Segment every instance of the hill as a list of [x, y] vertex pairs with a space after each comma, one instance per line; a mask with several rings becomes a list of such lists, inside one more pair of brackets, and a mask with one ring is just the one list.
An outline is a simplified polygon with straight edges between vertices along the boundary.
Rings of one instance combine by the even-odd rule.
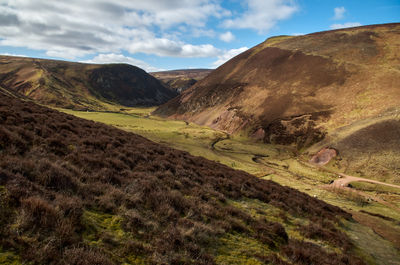
[[[214, 71], [207, 77], [179, 96], [157, 109], [155, 114], [172, 118], [183, 119], [233, 133], [244, 133], [267, 143], [293, 145], [299, 150], [303, 151], [310, 147], [309, 152], [314, 153], [324, 146], [335, 147], [344, 160], [338, 162], [341, 168], [362, 175], [373, 177], [383, 172], [387, 179], [394, 181], [400, 177], [399, 168], [392, 166], [400, 162], [400, 144], [396, 139], [399, 131], [400, 91], [400, 60], [397, 55], [400, 51], [400, 24], [383, 24], [315, 33], [302, 36], [280, 36], [271, 38], [251, 49], [235, 57]], [[385, 137], [380, 137], [378, 128], [385, 128]], [[384, 159], [389, 153], [390, 159]]]
[[172, 92], [156, 79], [141, 69], [131, 65], [121, 64], [98, 65], [39, 59], [4, 56], [0, 56], [0, 88], [16, 95], [30, 98], [42, 104], [58, 107], [86, 110], [104, 110], [113, 109], [113, 105], [132, 106], [142, 106], [159, 105], [174, 97], [176, 93]]
[[163, 82], [168, 87], [172, 90], [181, 93], [193, 85], [197, 82], [206, 77], [213, 70], [209, 69], [185, 69], [181, 70], [176, 70], [156, 72], [150, 73], [152, 75]]
[[[260, 179], [241, 171], [236, 171], [220, 164], [157, 144], [137, 135], [98, 123], [85, 120], [0, 93], [0, 261], [6, 263], [64, 264], [242, 264], [246, 261], [255, 264], [365, 264], [355, 254], [354, 245], [343, 229], [346, 223], [356, 224], [346, 212], [293, 189]], [[362, 255], [362, 250], [357, 250], [358, 255]]]

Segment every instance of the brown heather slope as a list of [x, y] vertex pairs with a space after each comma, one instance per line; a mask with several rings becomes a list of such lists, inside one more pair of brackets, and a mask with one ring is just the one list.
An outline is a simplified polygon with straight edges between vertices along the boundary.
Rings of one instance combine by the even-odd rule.
[[[154, 143], [140, 136], [98, 123], [81, 119], [5, 95], [0, 91], [0, 261], [17, 261], [30, 264], [215, 264], [221, 237], [228, 235], [239, 236], [268, 250], [262, 254], [255, 252], [244, 252], [240, 254], [262, 263], [289, 264], [365, 264], [351, 254], [353, 247], [351, 241], [339, 228], [342, 218], [350, 219], [349, 215], [341, 210], [293, 189], [281, 186], [271, 181], [262, 180], [241, 171], [236, 171], [226, 166]], [[249, 198], [279, 210], [279, 214], [268, 221], [269, 213], [259, 209], [256, 214], [250, 214], [230, 202]], [[283, 225], [295, 225], [297, 236], [293, 238], [287, 234]], [[307, 221], [291, 223], [293, 216]], [[307, 241], [297, 240], [304, 237]]]
[[[280, 36], [271, 38], [251, 49], [237, 56], [220, 67], [190, 89], [157, 109], [155, 113], [159, 115], [186, 120], [226, 131], [230, 133], [245, 132], [251, 136], [269, 143], [294, 145], [301, 150], [320, 142], [309, 150], [315, 153], [324, 146], [335, 147], [346, 161], [341, 168], [369, 176], [382, 173], [391, 174], [400, 180], [400, 169], [395, 165], [400, 163], [399, 119], [400, 102], [400, 24], [383, 24], [315, 33], [302, 36]], [[376, 169], [372, 174], [367, 170], [363, 170], [367, 164], [366, 154], [370, 155]], [[380, 137], [380, 127], [385, 129], [385, 137]], [[347, 160], [361, 160], [356, 163], [351, 163]], [[384, 157], [390, 155], [390, 164]]]
[[181, 93], [192, 86], [197, 82], [201, 80], [207, 76], [207, 75], [213, 71], [212, 69], [184, 69], [180, 70], [173, 70], [167, 71], [155, 72], [149, 73], [163, 82], [168, 87], [172, 90]]
[[159, 105], [174, 97], [176, 93], [166, 88], [163, 84], [143, 70], [134, 66], [123, 64], [98, 65], [39, 59], [4, 56], [0, 56], [0, 87], [16, 95], [21, 95], [32, 99], [42, 104], [58, 107], [78, 109], [104, 110], [111, 109], [113, 104], [128, 106], [142, 106]]

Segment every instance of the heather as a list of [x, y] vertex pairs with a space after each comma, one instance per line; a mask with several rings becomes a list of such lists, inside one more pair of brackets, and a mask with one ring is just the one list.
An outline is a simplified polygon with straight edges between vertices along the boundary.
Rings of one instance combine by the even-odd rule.
[[[363, 264], [359, 259], [353, 256], [351, 240], [339, 230], [341, 220], [352, 218], [345, 211], [300, 192], [205, 159], [152, 142], [140, 136], [98, 123], [81, 119], [24, 101], [0, 94], [0, 252], [11, 252], [19, 261], [37, 264], [215, 264], [221, 238], [230, 235], [237, 235], [254, 241], [270, 250], [264, 255], [253, 255], [260, 263], [285, 264]], [[282, 223], [266, 218], [267, 214], [254, 215], [231, 202], [248, 199], [271, 205], [287, 215], [310, 220], [310, 224], [299, 227], [301, 234], [311, 242], [291, 238]], [[339, 251], [328, 253], [325, 247], [312, 243], [312, 239], [322, 240]]]

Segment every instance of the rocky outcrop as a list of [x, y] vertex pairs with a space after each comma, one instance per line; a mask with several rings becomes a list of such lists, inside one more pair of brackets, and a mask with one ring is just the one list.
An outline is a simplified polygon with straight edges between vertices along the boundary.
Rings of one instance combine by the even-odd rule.
[[328, 164], [332, 159], [338, 155], [338, 151], [335, 149], [327, 147], [326, 147], [322, 149], [310, 159], [310, 163], [320, 166], [322, 166]]

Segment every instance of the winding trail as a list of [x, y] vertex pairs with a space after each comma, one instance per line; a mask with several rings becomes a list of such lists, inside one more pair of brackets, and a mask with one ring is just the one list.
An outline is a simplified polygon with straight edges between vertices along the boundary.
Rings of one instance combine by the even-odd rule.
[[[323, 167], [318, 167], [321, 169], [336, 175], [340, 177], [336, 179], [331, 183], [322, 185], [322, 188], [327, 189], [341, 189], [349, 191], [354, 192], [370, 200], [372, 200], [385, 205], [395, 210], [400, 212], [400, 208], [385, 200], [380, 197], [349, 187], [350, 182], [364, 182], [383, 185], [400, 189], [400, 185], [392, 184], [370, 179], [359, 177], [357, 177], [331, 171]], [[276, 164], [263, 161], [263, 158], [267, 158], [268, 155], [255, 154], [250, 152], [240, 152], [232, 150], [219, 150], [216, 145], [220, 142], [229, 139], [229, 135], [225, 135], [216, 139], [211, 143], [210, 147], [212, 151], [218, 154], [222, 154], [229, 157], [228, 153], [234, 153], [247, 154], [252, 156], [251, 160], [255, 163], [268, 169], [274, 171], [274, 174], [279, 174], [278, 170], [279, 171], [283, 171], [293, 176], [297, 176], [292, 172], [290, 171], [288, 166], [283, 168]], [[310, 167], [314, 167], [316, 166], [305, 162], [305, 161], [298, 160], [303, 166]]]

